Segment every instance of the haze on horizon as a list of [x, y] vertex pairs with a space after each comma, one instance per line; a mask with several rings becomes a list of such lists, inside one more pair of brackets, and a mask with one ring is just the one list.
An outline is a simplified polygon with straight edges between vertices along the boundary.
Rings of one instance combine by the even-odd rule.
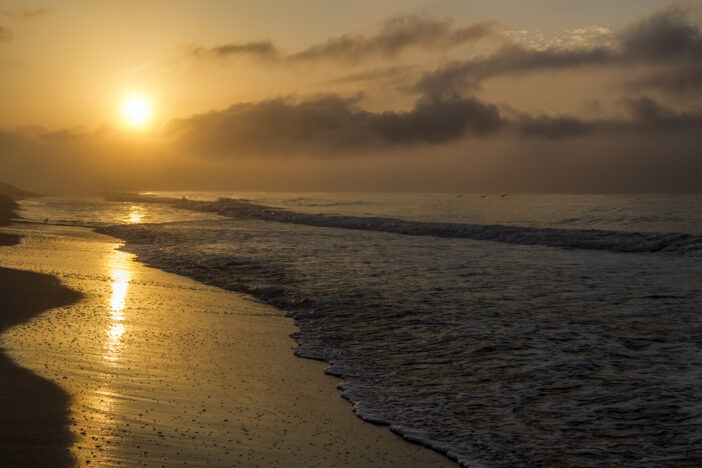
[[0, 1], [0, 180], [34, 190], [65, 191], [187, 189], [321, 191], [699, 192], [702, 167], [702, 3], [634, 0], [580, 2], [575, 0], [423, 1], [344, 2], [319, 0], [250, 2], [238, 1]]

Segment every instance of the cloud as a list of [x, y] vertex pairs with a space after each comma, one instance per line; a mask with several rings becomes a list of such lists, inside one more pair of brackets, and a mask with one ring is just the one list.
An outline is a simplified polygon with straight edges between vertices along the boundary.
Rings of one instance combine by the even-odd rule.
[[294, 154], [319, 155], [363, 153], [421, 146], [434, 146], [448, 144], [464, 139], [518, 138], [548, 140], [568, 140], [573, 138], [625, 135], [635, 138], [645, 135], [678, 135], [696, 140], [696, 130], [702, 127], [702, 112], [677, 112], [645, 96], [622, 101], [629, 118], [618, 118], [587, 120], [571, 115], [552, 116], [514, 111], [503, 112], [494, 104], [483, 102], [473, 97], [450, 96], [446, 97], [424, 96], [408, 111], [370, 112], [359, 107], [359, 98], [343, 98], [337, 95], [326, 95], [302, 100], [283, 98], [235, 105], [223, 110], [171, 121], [165, 128], [165, 133], [174, 145], [199, 156], [232, 158], [271, 154], [284, 155]]
[[255, 42], [237, 43], [229, 43], [207, 49], [200, 47], [195, 47], [190, 50], [190, 54], [197, 57], [209, 56], [219, 58], [230, 56], [247, 56], [266, 59], [277, 58], [279, 54], [275, 46], [269, 41], [253, 41]]
[[503, 36], [518, 44], [532, 49], [541, 50], [552, 48], [569, 49], [575, 49], [590, 48], [606, 46], [611, 46], [615, 35], [613, 31], [606, 27], [594, 25], [566, 30], [563, 34], [548, 36], [538, 31], [522, 30], [507, 30], [502, 32]]
[[247, 56], [270, 59], [275, 58], [286, 63], [304, 63], [326, 61], [336, 61], [357, 62], [368, 57], [392, 58], [411, 48], [430, 50], [441, 48], [449, 48], [475, 42], [487, 37], [497, 36], [497, 24], [491, 21], [479, 22], [463, 27], [455, 27], [451, 20], [438, 20], [416, 15], [407, 15], [389, 19], [382, 24], [378, 31], [370, 35], [347, 34], [330, 38], [323, 42], [314, 44], [303, 50], [286, 55], [281, 54], [276, 46], [269, 41], [238, 43], [230, 43], [208, 48], [196, 47], [191, 50], [191, 55], [199, 58], [205, 56], [221, 58], [235, 56]]
[[416, 66], [409, 65], [407, 66], [395, 66], [371, 69], [349, 74], [326, 81], [327, 84], [346, 83], [359, 83], [371, 81], [373, 82], [383, 80], [404, 81], [403, 78], [417, 71], [418, 67]]
[[178, 143], [206, 156], [226, 156], [268, 153], [289, 154], [324, 151], [338, 153], [416, 144], [436, 144], [457, 139], [466, 135], [489, 135], [500, 129], [503, 122], [496, 106], [483, 103], [473, 98], [456, 98], [448, 100], [420, 99], [413, 109], [405, 112], [391, 111], [374, 113], [358, 108], [358, 98], [343, 98], [333, 94], [304, 100], [278, 99], [235, 105], [223, 110], [172, 121], [166, 126], [166, 133]]
[[[702, 163], [698, 133], [702, 125], [702, 112], [678, 112], [644, 96], [621, 102], [628, 114], [620, 119], [584, 120], [574, 116], [551, 116], [503, 111], [493, 104], [458, 96], [444, 99], [420, 98], [410, 111], [371, 112], [361, 108], [359, 99], [328, 95], [303, 99], [283, 98], [239, 104], [225, 109], [174, 120], [154, 134], [138, 135], [107, 127], [92, 131], [78, 129], [50, 131], [34, 126], [10, 132], [0, 130], [0, 171], [5, 179], [32, 188], [102, 190], [183, 189], [187, 187], [223, 187], [244, 184], [252, 190], [280, 189], [284, 186], [305, 189], [369, 188], [377, 189], [471, 190], [519, 190], [542, 191], [700, 190], [698, 176]], [[332, 176], [340, 185], [329, 183]]]
[[454, 61], [424, 75], [416, 86], [420, 93], [440, 93], [447, 91], [476, 90], [483, 81], [492, 77], [509, 75], [514, 76], [537, 71], [574, 69], [585, 66], [607, 67], [632, 65], [663, 66], [673, 69], [680, 75], [702, 61], [702, 27], [699, 21], [694, 20], [693, 11], [679, 6], [671, 6], [632, 24], [617, 35], [615, 44], [590, 47], [551, 46], [542, 49], [530, 47], [514, 42], [502, 47], [489, 56], [462, 61]]
[[51, 12], [52, 10], [48, 8], [28, 8], [24, 9], [19, 9], [7, 10], [2, 13], [5, 16], [16, 19], [32, 19], [41, 16], [45, 15]]
[[702, 65], [695, 65], [691, 64], [690, 66], [681, 66], [671, 70], [665, 70], [649, 72], [643, 77], [633, 80], [628, 83], [629, 87], [637, 90], [644, 89], [656, 89], [668, 92], [683, 93], [698, 91], [702, 90]]
[[385, 22], [378, 33], [369, 36], [347, 35], [331, 38], [324, 42], [288, 56], [287, 60], [295, 62], [302, 62], [328, 60], [335, 61], [359, 61], [364, 58], [371, 57], [391, 58], [412, 47], [427, 49], [448, 48], [476, 41], [495, 34], [496, 25], [492, 22], [483, 22], [475, 23], [465, 27], [455, 28], [450, 20], [437, 20], [416, 16], [403, 16], [391, 19]]
[[6, 41], [10, 41], [13, 37], [12, 32], [8, 29], [0, 25], [0, 42]]
[[573, 116], [561, 116], [557, 117], [545, 116], [534, 116], [526, 115], [517, 121], [521, 135], [525, 137], [535, 137], [552, 140], [557, 140], [578, 137], [611, 127], [615, 123], [611, 122], [585, 121]]
[[621, 57], [630, 60], [638, 60], [646, 62], [654, 61], [667, 62], [683, 60], [691, 60], [696, 61], [702, 59], [702, 28], [699, 21], [695, 21], [693, 17], [693, 10], [674, 5], [659, 11], [650, 16], [631, 25], [622, 32], [620, 39], [623, 50]]
[[630, 118], [626, 119], [608, 119], [584, 120], [574, 116], [536, 116], [525, 114], [519, 115], [511, 121], [519, 128], [522, 136], [556, 140], [593, 135], [597, 136], [606, 135], [629, 135], [633, 137], [684, 134], [692, 140], [697, 140], [694, 136], [698, 129], [702, 127], [702, 110], [687, 112], [679, 112], [665, 106], [647, 96], [623, 99], [622, 103]]
[[629, 85], [636, 89], [653, 88], [669, 92], [685, 93], [702, 89], [702, 37], [702, 27], [698, 18], [694, 18], [691, 10], [678, 7], [670, 7], [632, 25], [621, 34], [622, 56], [629, 60], [647, 64], [659, 64], [661, 68], [651, 70], [643, 77], [633, 80]]
[[702, 126], [702, 112], [698, 109], [694, 111], [680, 112], [666, 107], [647, 96], [625, 99], [623, 103], [635, 121], [641, 124], [647, 132], [660, 132], [672, 130], [699, 130]]
[[632, 99], [632, 98], [624, 100], [624, 103], [629, 112], [636, 120], [644, 122], [658, 122], [673, 115], [672, 111], [667, 109], [652, 99], [644, 96], [644, 97]]
[[[361, 69], [335, 68], [338, 73], [355, 72], [321, 84], [327, 85], [353, 83], [371, 90], [368, 99], [331, 94], [300, 98], [286, 97], [234, 104], [227, 108], [173, 120], [152, 134], [132, 134], [114, 129], [49, 131], [36, 128], [0, 132], [0, 174], [9, 179], [42, 180], [72, 186], [151, 188], [154, 181], [178, 188], [177, 182], [203, 181], [201, 188], [217, 177], [228, 188], [235, 183], [269, 179], [269, 173], [278, 174], [276, 182], [301, 179], [316, 173], [330, 181], [324, 168], [337, 167], [337, 178], [347, 189], [362, 186], [384, 166], [383, 182], [390, 188], [403, 173], [418, 183], [434, 179], [422, 188], [441, 191], [447, 178], [463, 190], [474, 187], [462, 183], [469, 179], [485, 190], [496, 189], [498, 181], [505, 190], [566, 190], [595, 190], [640, 189], [645, 190], [698, 189], [702, 164], [699, 131], [702, 126], [702, 106], [696, 101], [649, 90], [677, 92], [702, 89], [702, 29], [690, 10], [671, 6], [632, 24], [618, 33], [592, 26], [569, 31], [562, 39], [542, 38], [533, 41], [511, 32], [512, 41], [501, 40], [491, 54], [447, 63], [422, 75], [423, 65], [396, 60], [382, 60]], [[281, 64], [301, 64], [342, 62], [353, 64], [369, 59], [394, 59], [410, 50], [441, 51], [501, 35], [494, 23], [476, 23], [462, 28], [449, 21], [407, 15], [387, 21], [371, 34], [345, 34], [289, 54], [268, 40], [191, 48], [191, 56], [215, 61], [235, 56]], [[527, 108], [519, 109], [487, 101], [500, 99], [500, 82], [479, 97], [475, 93], [488, 78], [503, 76], [520, 77], [531, 72], [608, 69], [597, 77], [629, 84], [624, 88], [596, 88], [600, 94], [584, 96], [591, 74], [568, 75], [572, 82], [540, 76], [538, 80], [524, 80], [534, 94], [524, 101]], [[574, 115], [533, 109], [579, 109], [578, 102], [561, 105], [559, 88], [552, 93], [548, 86], [557, 80], [567, 99], [589, 100], [595, 111]], [[404, 110], [370, 111], [391, 101], [385, 95], [388, 83], [404, 92], [414, 84], [415, 102], [408, 107], [406, 94], [395, 100]], [[256, 188], [281, 188], [276, 184]], [[338, 188], [333, 182], [323, 187]]]
[[447, 92], [455, 92], [459, 90], [474, 90], [479, 87], [481, 82], [491, 77], [505, 75], [515, 75], [537, 70], [543, 70], [566, 69], [589, 65], [606, 63], [614, 59], [613, 53], [607, 48], [599, 47], [589, 50], [550, 49], [542, 50], [529, 49], [516, 43], [501, 47], [498, 51], [486, 58], [480, 58], [461, 62], [455, 61], [441, 67], [434, 71], [425, 73], [415, 87], [422, 93], [440, 94]]

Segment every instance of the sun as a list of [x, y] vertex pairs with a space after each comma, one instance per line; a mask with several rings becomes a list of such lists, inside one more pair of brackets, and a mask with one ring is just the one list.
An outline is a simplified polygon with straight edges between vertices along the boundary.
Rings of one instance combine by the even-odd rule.
[[143, 127], [151, 120], [152, 114], [152, 108], [150, 100], [146, 97], [142, 95], [129, 95], [124, 101], [122, 105], [122, 112], [126, 124], [132, 127], [138, 128]]

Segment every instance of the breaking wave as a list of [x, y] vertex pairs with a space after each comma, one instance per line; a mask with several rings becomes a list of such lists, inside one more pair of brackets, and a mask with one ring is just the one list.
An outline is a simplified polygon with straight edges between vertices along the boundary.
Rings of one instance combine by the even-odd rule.
[[303, 213], [232, 199], [220, 199], [214, 202], [183, 200], [173, 201], [172, 205], [177, 208], [203, 212], [212, 212], [224, 216], [240, 219], [252, 219], [321, 227], [385, 232], [404, 235], [429, 236], [448, 238], [460, 238], [523, 245], [537, 245], [549, 247], [572, 249], [605, 250], [630, 253], [663, 252], [688, 256], [702, 256], [702, 236], [680, 233], [654, 233], [623, 231], [576, 229], [563, 229], [494, 225], [488, 225], [411, 221], [392, 218], [347, 216]]

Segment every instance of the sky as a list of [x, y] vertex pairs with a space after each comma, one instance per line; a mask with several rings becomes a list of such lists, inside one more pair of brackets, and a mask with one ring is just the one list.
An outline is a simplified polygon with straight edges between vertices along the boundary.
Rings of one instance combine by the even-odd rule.
[[[411, 191], [495, 192], [700, 192], [702, 179], [702, 3], [643, 0], [553, 0], [257, 1], [128, 0], [62, 1], [0, 0], [0, 180], [32, 189], [54, 191], [152, 190]], [[150, 111], [139, 125], [125, 117], [125, 102], [140, 95]]]

